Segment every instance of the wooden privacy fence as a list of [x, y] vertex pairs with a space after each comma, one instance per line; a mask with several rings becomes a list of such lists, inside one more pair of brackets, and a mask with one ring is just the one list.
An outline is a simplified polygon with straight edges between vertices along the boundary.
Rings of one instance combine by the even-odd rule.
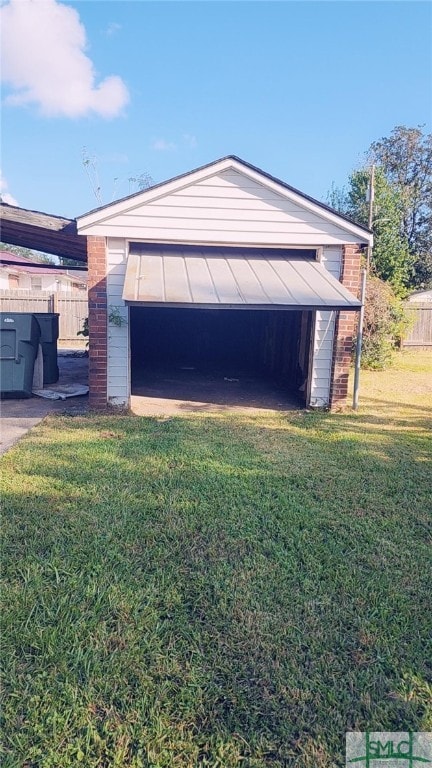
[[45, 291], [16, 290], [2, 289], [0, 293], [0, 303], [2, 311], [11, 312], [59, 312], [59, 342], [84, 347], [87, 341], [84, 337], [76, 335], [82, 329], [84, 320], [88, 315], [88, 302], [87, 295], [83, 296], [65, 292], [56, 294]]
[[58, 298], [58, 308], [57, 310], [60, 314], [60, 322], [59, 337], [61, 341], [73, 341], [81, 340], [84, 347], [88, 340], [81, 336], [77, 336], [78, 332], [83, 329], [83, 321], [88, 315], [88, 301], [87, 294], [85, 297], [65, 295]]
[[413, 323], [402, 343], [402, 347], [432, 347], [432, 302], [409, 302], [404, 306]]

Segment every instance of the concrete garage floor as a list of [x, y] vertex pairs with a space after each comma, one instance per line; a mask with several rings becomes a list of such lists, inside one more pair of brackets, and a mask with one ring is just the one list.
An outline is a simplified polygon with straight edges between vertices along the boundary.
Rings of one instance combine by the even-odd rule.
[[[53, 412], [70, 413], [80, 413], [87, 409], [88, 396], [75, 397], [64, 400], [49, 400], [34, 396], [32, 398], [14, 399], [3, 399], [0, 403], [0, 454], [7, 451], [33, 427], [37, 424], [48, 414]], [[88, 384], [88, 358], [82, 353], [70, 350], [60, 350], [58, 354], [58, 361], [60, 376], [58, 384]]]
[[239, 371], [201, 371], [194, 369], [172, 367], [166, 368], [154, 368], [134, 374], [132, 387], [131, 408], [133, 414], [147, 416], [178, 415], [197, 412], [226, 412], [249, 413], [273, 410], [282, 411], [303, 408], [300, 400], [267, 378]]

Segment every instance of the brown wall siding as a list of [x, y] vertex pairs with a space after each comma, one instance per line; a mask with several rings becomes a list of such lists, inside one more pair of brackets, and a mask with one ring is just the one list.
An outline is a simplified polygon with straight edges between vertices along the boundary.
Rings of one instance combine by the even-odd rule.
[[105, 237], [93, 236], [87, 236], [88, 271], [89, 326], [89, 399], [90, 407], [96, 409], [105, 408], [107, 404], [107, 313], [106, 242]]
[[[330, 403], [331, 409], [337, 409], [345, 406], [348, 390], [348, 382], [352, 351], [358, 319], [358, 312], [339, 312], [336, 324], [332, 368]], [[358, 298], [360, 291], [360, 276], [362, 252], [360, 245], [349, 245], [343, 247], [341, 283]]]

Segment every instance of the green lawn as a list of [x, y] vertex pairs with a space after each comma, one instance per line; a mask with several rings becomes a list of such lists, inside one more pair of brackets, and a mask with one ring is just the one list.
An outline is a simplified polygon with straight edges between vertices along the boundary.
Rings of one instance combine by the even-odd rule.
[[346, 730], [432, 730], [430, 658], [430, 525], [431, 492], [430, 391], [432, 353], [405, 353], [390, 372], [363, 374], [361, 410], [357, 414], [294, 413], [245, 416], [216, 414], [162, 420], [124, 416], [50, 417], [3, 458], [3, 508], [3, 768], [145, 768], [219, 768], [342, 767]]

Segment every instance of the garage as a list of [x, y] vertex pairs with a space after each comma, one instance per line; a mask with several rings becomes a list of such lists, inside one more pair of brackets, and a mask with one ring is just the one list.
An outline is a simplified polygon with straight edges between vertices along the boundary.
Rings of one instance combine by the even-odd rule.
[[315, 307], [329, 310], [357, 305], [348, 292], [317, 262], [315, 249], [271, 249], [188, 246], [130, 243], [123, 298], [130, 306], [131, 395], [149, 398], [179, 401], [183, 407], [197, 402], [201, 404], [282, 408], [305, 405], [307, 401]]
[[136, 396], [171, 397], [180, 401], [219, 405], [254, 404], [257, 398], [261, 407], [339, 407], [345, 402], [356, 316], [360, 308], [358, 293], [362, 252], [373, 241], [369, 230], [241, 159], [229, 156], [88, 213], [77, 219], [79, 233], [87, 236], [89, 271], [90, 399], [94, 407], [113, 405], [129, 406]]

